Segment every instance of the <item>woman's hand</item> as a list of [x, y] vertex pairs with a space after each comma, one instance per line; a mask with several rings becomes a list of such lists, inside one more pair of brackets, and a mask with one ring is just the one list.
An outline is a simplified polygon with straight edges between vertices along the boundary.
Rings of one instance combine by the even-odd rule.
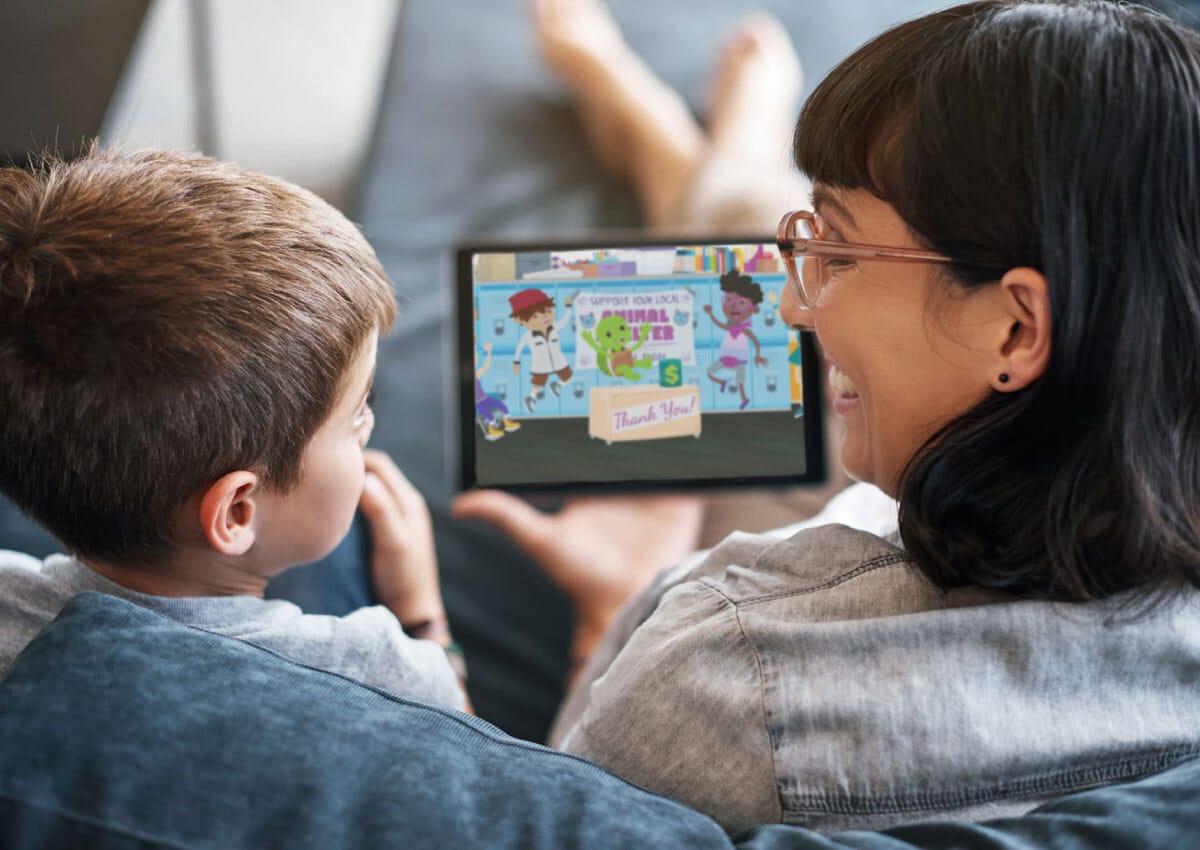
[[661, 496], [591, 497], [571, 499], [558, 514], [545, 514], [517, 497], [498, 491], [480, 490], [461, 495], [452, 506], [456, 517], [485, 520], [501, 529], [526, 551], [573, 602], [576, 614], [576, 629], [572, 655], [575, 662], [585, 661], [613, 617], [628, 600], [643, 590], [663, 568], [673, 565], [696, 548], [704, 504], [698, 497], [678, 495]]
[[431, 521], [425, 500], [384, 452], [369, 449], [364, 451], [366, 474], [360, 506], [370, 525], [373, 541], [371, 567], [377, 598], [406, 626], [427, 622], [444, 621], [446, 616], [440, 589]]

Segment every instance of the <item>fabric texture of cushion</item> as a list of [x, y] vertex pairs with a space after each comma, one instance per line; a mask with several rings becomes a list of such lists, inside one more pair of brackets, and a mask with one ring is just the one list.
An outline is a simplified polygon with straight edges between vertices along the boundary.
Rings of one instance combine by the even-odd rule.
[[0, 822], [6, 824], [9, 846], [162, 846], [196, 848], [287, 848], [486, 847], [537, 848], [647, 846], [658, 841], [696, 848], [729, 846], [718, 825], [673, 801], [642, 791], [581, 759], [508, 737], [481, 720], [404, 700], [326, 672], [313, 670], [248, 644], [182, 626], [121, 600], [92, 593], [80, 594], [16, 661], [0, 690]]

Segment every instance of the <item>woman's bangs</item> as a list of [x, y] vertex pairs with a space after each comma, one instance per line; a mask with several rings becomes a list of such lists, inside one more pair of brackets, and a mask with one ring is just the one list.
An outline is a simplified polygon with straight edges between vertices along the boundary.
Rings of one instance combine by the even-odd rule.
[[898, 171], [907, 110], [892, 103], [890, 110], [856, 108], [855, 94], [846, 99], [836, 98], [837, 91], [819, 99], [816, 92], [806, 105], [796, 127], [793, 143], [795, 165], [813, 182], [845, 189], [864, 189], [885, 200], [894, 195], [892, 178]]

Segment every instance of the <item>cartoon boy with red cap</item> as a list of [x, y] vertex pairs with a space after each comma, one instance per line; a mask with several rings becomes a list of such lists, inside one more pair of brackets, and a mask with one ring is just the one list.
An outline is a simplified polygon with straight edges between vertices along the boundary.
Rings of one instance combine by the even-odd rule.
[[561, 348], [558, 334], [570, 320], [571, 297], [564, 300], [568, 312], [555, 321], [555, 301], [540, 289], [530, 288], [518, 292], [508, 299], [512, 310], [511, 317], [526, 330], [518, 344], [514, 356], [513, 374], [519, 374], [521, 355], [527, 346], [531, 355], [530, 375], [532, 387], [529, 395], [524, 399], [526, 408], [532, 414], [537, 399], [542, 398], [551, 374], [560, 379], [548, 385], [556, 397], [572, 375], [572, 370]]

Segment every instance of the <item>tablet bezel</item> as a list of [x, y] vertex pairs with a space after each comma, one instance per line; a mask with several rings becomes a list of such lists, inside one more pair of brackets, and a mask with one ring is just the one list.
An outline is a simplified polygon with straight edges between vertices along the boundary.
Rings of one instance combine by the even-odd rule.
[[807, 331], [798, 332], [802, 356], [801, 377], [805, 412], [803, 417], [806, 460], [806, 472], [802, 475], [773, 475], [738, 477], [602, 482], [586, 481], [480, 485], [475, 479], [475, 440], [474, 406], [475, 350], [473, 304], [473, 255], [484, 253], [513, 253], [715, 245], [774, 244], [774, 235], [698, 236], [694, 234], [648, 237], [641, 232], [604, 231], [585, 236], [532, 242], [495, 240], [465, 242], [456, 247], [455, 324], [455, 344], [458, 366], [459, 481], [464, 490], [483, 487], [517, 493], [548, 493], [677, 490], [816, 485], [826, 482], [824, 423], [824, 389], [817, 358], [814, 335]]

